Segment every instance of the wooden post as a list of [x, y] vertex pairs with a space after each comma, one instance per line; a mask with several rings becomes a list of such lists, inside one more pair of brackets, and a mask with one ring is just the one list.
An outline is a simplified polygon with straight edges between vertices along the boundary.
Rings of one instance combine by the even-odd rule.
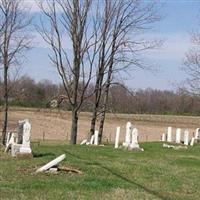
[[43, 143], [45, 140], [45, 132], [43, 130]]

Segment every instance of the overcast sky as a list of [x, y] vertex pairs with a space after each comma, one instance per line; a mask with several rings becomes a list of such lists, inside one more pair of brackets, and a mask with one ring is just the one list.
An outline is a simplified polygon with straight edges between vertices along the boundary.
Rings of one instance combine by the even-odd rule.
[[[200, 0], [167, 0], [160, 2], [164, 2], [164, 6], [162, 9], [162, 14], [165, 16], [163, 20], [156, 24], [153, 32], [149, 33], [149, 37], [155, 37], [159, 39], [164, 39], [165, 43], [159, 50], [155, 50], [147, 54], [146, 58], [157, 66], [159, 66], [159, 70], [153, 73], [145, 71], [139, 70], [134, 71], [130, 73], [124, 80], [130, 88], [147, 88], [149, 87], [157, 89], [174, 89], [174, 84], [180, 83], [186, 79], [186, 75], [184, 73], [181, 68], [183, 62], [184, 56], [188, 49], [192, 47], [190, 40], [190, 32], [193, 31], [198, 30], [198, 26], [200, 26], [198, 20], [198, 16], [200, 8]], [[27, 59], [23, 67], [23, 73], [27, 74], [33, 78], [37, 81], [44, 79], [48, 79], [54, 82], [59, 82], [60, 80], [54, 68], [51, 64], [48, 58], [49, 50], [47, 46], [36, 32], [36, 36], [34, 40], [34, 47], [27, 55]], [[36, 17], [39, 10], [32, 0], [25, 0], [26, 4], [32, 5], [32, 14]]]

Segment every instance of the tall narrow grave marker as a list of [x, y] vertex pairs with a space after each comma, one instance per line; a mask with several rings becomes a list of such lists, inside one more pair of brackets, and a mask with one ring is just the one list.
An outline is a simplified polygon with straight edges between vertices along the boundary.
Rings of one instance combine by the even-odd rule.
[[119, 146], [119, 141], [120, 131], [120, 127], [117, 127], [115, 141], [115, 148], [118, 148]]

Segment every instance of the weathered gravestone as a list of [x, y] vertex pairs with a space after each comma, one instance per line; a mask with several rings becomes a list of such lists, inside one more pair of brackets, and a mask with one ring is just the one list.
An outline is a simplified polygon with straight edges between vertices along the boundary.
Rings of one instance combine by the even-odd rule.
[[167, 130], [167, 142], [172, 142], [172, 127], [168, 127]]
[[79, 144], [82, 145], [83, 145], [87, 143], [87, 139], [85, 139]]
[[99, 137], [99, 133], [96, 129], [94, 135], [94, 145], [98, 145]]
[[178, 128], [176, 130], [176, 138], [175, 142], [177, 143], [181, 143], [181, 130], [182, 129]]
[[91, 146], [94, 142], [94, 135], [92, 135], [90, 141], [89, 145], [90, 144]]
[[126, 126], [126, 130], [125, 141], [123, 144], [123, 146], [128, 147], [130, 145], [131, 141], [131, 133], [133, 128], [131, 122], [127, 122]]
[[115, 148], [118, 148], [119, 146], [119, 141], [120, 131], [120, 127], [117, 127], [116, 135], [115, 140]]
[[189, 143], [189, 132], [190, 131], [186, 130], [184, 132], [184, 145], [188, 145]]
[[129, 150], [134, 150], [138, 151], [136, 150], [142, 151], [140, 150], [144, 151], [143, 149], [139, 147], [138, 140], [138, 131], [135, 127], [134, 129], [132, 125], [130, 122], [127, 122], [126, 126], [126, 130], [125, 141], [123, 144], [124, 147]]
[[132, 136], [131, 140], [132, 138], [130, 146], [131, 149], [138, 148], [139, 148], [138, 139], [138, 130], [135, 128], [133, 128], [132, 132]]
[[193, 146], [194, 144], [195, 138], [193, 136], [190, 143], [190, 146]]
[[6, 145], [5, 152], [7, 152], [15, 142], [15, 138], [16, 138], [15, 134], [11, 132], [8, 132], [6, 136]]
[[99, 133], [96, 129], [95, 132], [92, 136], [91, 134], [91, 137], [89, 141], [86, 139], [83, 140], [80, 144], [81, 145], [85, 145], [83, 144], [90, 145], [97, 145], [95, 146], [99, 145]]
[[195, 139], [198, 140], [200, 139], [200, 128], [197, 128], [195, 132]]
[[45, 165], [38, 169], [37, 170], [36, 172], [43, 172], [48, 170], [53, 171], [57, 171], [57, 166], [60, 162], [66, 158], [66, 156], [67, 155], [63, 154], [62, 155], [53, 160]]
[[166, 134], [164, 132], [161, 137], [161, 141], [164, 141], [162, 142], [166, 141]]
[[31, 129], [31, 125], [28, 119], [21, 121], [19, 121], [18, 133], [9, 133], [7, 136], [8, 140], [7, 138], [6, 148], [5, 151], [8, 151], [10, 148], [11, 150], [11, 154], [14, 158], [17, 154], [27, 154], [31, 155], [30, 141]]
[[22, 145], [20, 149], [20, 153], [31, 153], [30, 143], [31, 129], [31, 124], [30, 124], [28, 119], [27, 119], [23, 121], [20, 121], [20, 126], [22, 126]]

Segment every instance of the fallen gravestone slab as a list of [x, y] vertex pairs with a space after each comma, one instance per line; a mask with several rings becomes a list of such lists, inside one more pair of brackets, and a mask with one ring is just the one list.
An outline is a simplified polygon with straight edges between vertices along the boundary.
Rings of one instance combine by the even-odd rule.
[[63, 154], [62, 155], [53, 160], [40, 168], [35, 172], [43, 172], [49, 170], [51, 168], [52, 168], [57, 165], [67, 157], [65, 156], [67, 155]]
[[171, 148], [176, 150], [183, 149], [187, 149], [187, 146], [183, 146], [181, 145], [177, 146], [173, 145], [163, 144], [163, 147], [166, 148]]
[[87, 139], [85, 139], [79, 144], [82, 145], [87, 143]]

